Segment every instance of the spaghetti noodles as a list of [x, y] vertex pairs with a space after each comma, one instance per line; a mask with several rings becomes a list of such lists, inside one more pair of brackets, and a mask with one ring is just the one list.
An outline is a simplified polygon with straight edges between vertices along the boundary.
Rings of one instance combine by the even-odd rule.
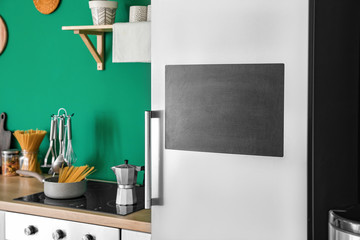
[[79, 182], [86, 178], [86, 177], [94, 172], [96, 172], [95, 171], [94, 167], [90, 167], [87, 165], [83, 166], [77, 167], [72, 166], [70, 167], [62, 167], [60, 170], [59, 174], [59, 178], [58, 182], [60, 183], [64, 183]]
[[16, 130], [13, 134], [19, 143], [21, 147], [24, 158], [24, 160], [21, 167], [21, 170], [26, 170], [41, 173], [40, 167], [40, 163], [37, 160], [37, 156], [39, 147], [41, 143], [47, 132], [44, 130], [28, 130], [24, 131], [20, 130]]

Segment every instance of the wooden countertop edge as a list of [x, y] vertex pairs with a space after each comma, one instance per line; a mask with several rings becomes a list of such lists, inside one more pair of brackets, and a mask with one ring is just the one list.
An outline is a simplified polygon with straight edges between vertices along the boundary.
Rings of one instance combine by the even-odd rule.
[[[127, 219], [131, 216], [129, 214], [126, 219], [121, 216], [99, 214], [95, 212], [82, 211], [75, 209], [70, 210], [66, 208], [62, 208], [54, 206], [47, 206], [45, 207], [27, 203], [11, 201], [12, 202], [4, 201], [0, 201], [0, 210], [34, 215], [54, 218], [79, 222], [117, 228], [126, 229], [143, 232], [151, 233], [151, 223], [135, 219]], [[144, 216], [150, 215], [150, 210], [142, 210]], [[139, 215], [140, 211], [133, 214]]]

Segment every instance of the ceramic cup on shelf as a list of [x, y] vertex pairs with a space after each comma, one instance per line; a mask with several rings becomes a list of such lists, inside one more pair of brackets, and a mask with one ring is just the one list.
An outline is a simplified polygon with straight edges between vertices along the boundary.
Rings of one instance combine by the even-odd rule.
[[151, 5], [148, 5], [147, 8], [147, 21], [150, 22], [151, 20]]
[[147, 6], [131, 6], [130, 9], [129, 18], [129, 22], [138, 22], [147, 21]]
[[114, 23], [115, 19], [116, 11], [118, 6], [118, 2], [116, 1], [103, 1], [99, 0], [101, 1], [89, 1], [89, 6], [91, 10], [93, 22], [94, 25], [111, 25]]

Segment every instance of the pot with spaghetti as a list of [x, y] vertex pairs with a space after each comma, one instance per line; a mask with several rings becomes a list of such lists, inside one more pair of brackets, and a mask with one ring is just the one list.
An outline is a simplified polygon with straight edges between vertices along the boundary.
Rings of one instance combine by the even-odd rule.
[[87, 184], [86, 176], [94, 172], [94, 167], [83, 166], [81, 167], [76, 167], [72, 166], [70, 169], [66, 167], [61, 169], [59, 176], [46, 178], [43, 176], [35, 172], [22, 170], [17, 170], [16, 173], [26, 176], [31, 176], [37, 178], [39, 181], [44, 183], [44, 192], [45, 196], [50, 198], [57, 199], [67, 199], [76, 198], [82, 196], [86, 192]]

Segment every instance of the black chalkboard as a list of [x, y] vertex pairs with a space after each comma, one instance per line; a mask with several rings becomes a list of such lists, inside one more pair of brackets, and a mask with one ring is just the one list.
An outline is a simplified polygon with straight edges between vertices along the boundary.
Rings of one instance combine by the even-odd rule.
[[165, 70], [165, 149], [171, 149], [210, 152], [272, 156], [283, 156], [284, 86], [284, 64], [222, 64], [220, 65], [166, 65]]

